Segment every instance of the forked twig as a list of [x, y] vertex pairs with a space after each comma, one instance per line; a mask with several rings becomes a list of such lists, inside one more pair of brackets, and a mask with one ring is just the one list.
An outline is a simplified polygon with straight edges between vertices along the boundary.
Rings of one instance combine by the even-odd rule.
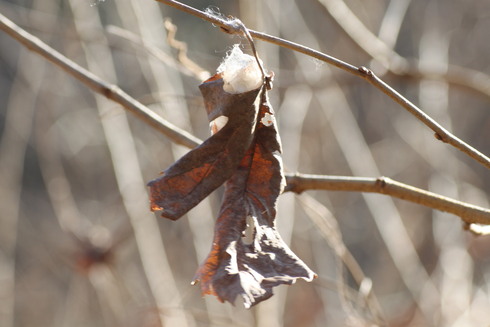
[[[357, 67], [336, 58], [296, 43], [263, 33], [248, 29], [251, 36], [307, 55], [342, 69], [357, 76], [361, 77], [387, 95], [435, 132], [436, 139], [449, 144], [466, 154], [486, 167], [490, 169], [490, 158], [455, 136], [443, 127], [419, 108], [379, 78], [373, 71], [363, 66]], [[234, 34], [241, 33], [241, 29], [237, 29], [237, 26], [232, 19], [227, 20], [199, 10], [174, 0], [155, 0], [208, 21], [218, 26], [225, 32]]]
[[[452, 213], [461, 217], [466, 224], [481, 224], [490, 225], [490, 210], [448, 198], [387, 179], [326, 176], [295, 174], [286, 175], [288, 185], [286, 191], [291, 191], [299, 193], [307, 189], [367, 192], [376, 192], [396, 197], [435, 209]], [[199, 145], [202, 141], [189, 133], [178, 128], [162, 118], [130, 96], [115, 85], [106, 82], [44, 43], [36, 37], [28, 33], [0, 14], [0, 28], [20, 43], [48, 60], [64, 70], [90, 88], [119, 104], [137, 117], [175, 142], [190, 148]]]

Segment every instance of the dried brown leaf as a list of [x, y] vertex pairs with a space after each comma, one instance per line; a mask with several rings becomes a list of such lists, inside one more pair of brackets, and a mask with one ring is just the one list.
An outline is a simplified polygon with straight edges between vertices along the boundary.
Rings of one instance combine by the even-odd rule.
[[260, 89], [240, 94], [228, 94], [223, 89], [223, 80], [217, 75], [200, 85], [209, 119], [213, 121], [216, 117], [225, 116], [229, 118], [227, 124], [218, 132], [184, 156], [163, 172], [161, 176], [149, 182], [151, 207], [152, 211], [161, 210], [161, 216], [174, 220], [179, 218], [226, 181], [232, 175], [252, 141], [258, 109], [258, 96]]
[[[282, 172], [281, 147], [274, 119], [274, 113], [267, 99], [266, 89], [262, 89], [262, 100], [254, 140], [234, 174], [227, 182], [221, 212], [216, 223], [213, 247], [208, 257], [198, 270], [195, 279], [200, 281], [203, 294], [214, 294], [222, 301], [226, 300], [233, 304], [238, 294], [243, 297], [245, 306], [249, 307], [272, 296], [272, 287], [282, 284], [293, 284], [299, 277], [309, 281], [316, 275], [287, 247], [275, 227], [276, 204], [284, 183], [284, 177]], [[247, 217], [252, 217], [254, 234], [252, 243], [246, 243], [243, 236], [247, 227]]]
[[[200, 281], [202, 293], [215, 295], [222, 301], [234, 302], [238, 294], [243, 297], [245, 306], [249, 307], [272, 296], [272, 287], [282, 284], [292, 284], [299, 278], [310, 281], [316, 276], [288, 247], [281, 238], [275, 226], [276, 202], [283, 189], [284, 183], [279, 136], [277, 132], [273, 110], [268, 101], [267, 94], [270, 80], [256, 90], [239, 94], [229, 94], [223, 90], [223, 81], [220, 75], [215, 75], [200, 86], [210, 122], [221, 116], [227, 117], [227, 123], [200, 146], [192, 150], [163, 172], [162, 176], [149, 182], [152, 211], [162, 210], [162, 216], [176, 220], [197, 204], [211, 192], [225, 182], [225, 192], [219, 216], [216, 222], [213, 245], [209, 256], [196, 272], [195, 281]], [[253, 240], [247, 243], [244, 239], [248, 219], [253, 223]]]

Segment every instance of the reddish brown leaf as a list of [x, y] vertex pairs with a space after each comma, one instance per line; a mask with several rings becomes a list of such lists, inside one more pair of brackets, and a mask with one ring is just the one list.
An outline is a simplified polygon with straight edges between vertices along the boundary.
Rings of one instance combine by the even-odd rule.
[[[214, 240], [211, 252], [196, 274], [195, 279], [200, 281], [203, 294], [214, 294], [221, 300], [233, 303], [239, 294], [243, 297], [245, 306], [249, 307], [272, 296], [272, 287], [282, 284], [291, 284], [300, 278], [310, 281], [315, 275], [284, 243], [275, 227], [276, 201], [282, 190], [284, 179], [280, 155], [281, 147], [274, 120], [274, 113], [268, 102], [265, 87], [261, 95], [262, 101], [256, 127], [255, 138], [232, 177], [227, 182], [220, 214], [216, 223]], [[247, 217], [251, 217], [254, 225], [253, 241], [249, 244], [244, 242], [243, 237], [247, 224]]]
[[[212, 121], [221, 116], [226, 116], [228, 120], [225, 126], [201, 145], [188, 153], [165, 171], [162, 176], [150, 182], [151, 210], [162, 210], [162, 216], [175, 220], [196, 205], [211, 192], [226, 181], [224, 198], [216, 225], [213, 245], [209, 256], [196, 273], [195, 281], [200, 281], [203, 294], [214, 294], [222, 301], [234, 302], [238, 295], [242, 295], [246, 308], [272, 296], [272, 288], [280, 284], [293, 284], [299, 277], [310, 281], [315, 275], [284, 243], [275, 227], [276, 205], [277, 199], [283, 189], [284, 179], [280, 154], [281, 147], [273, 112], [267, 98], [267, 84], [256, 90], [240, 94], [229, 94], [223, 90], [223, 81], [220, 75], [216, 75], [199, 86], [204, 98], [209, 120]], [[251, 243], [244, 242], [243, 236], [247, 227], [247, 219], [253, 222], [253, 239]]]
[[196, 205], [210, 193], [225, 182], [234, 172], [252, 141], [259, 104], [259, 89], [240, 94], [228, 94], [223, 89], [223, 81], [219, 75], [215, 75], [200, 86], [210, 121], [220, 116], [228, 116], [228, 122], [221, 130], [184, 156], [163, 172], [161, 176], [149, 182], [151, 210], [155, 211], [162, 210], [161, 215], [172, 220], [176, 220]]

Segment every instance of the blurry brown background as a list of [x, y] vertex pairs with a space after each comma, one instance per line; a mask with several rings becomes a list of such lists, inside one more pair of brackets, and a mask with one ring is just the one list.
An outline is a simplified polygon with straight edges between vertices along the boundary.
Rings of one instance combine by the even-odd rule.
[[[189, 285], [197, 267], [209, 250], [221, 189], [176, 223], [150, 214], [145, 183], [187, 151], [70, 76], [0, 32], [0, 326], [30, 326], [368, 326], [373, 324], [396, 326], [487, 326], [490, 322], [490, 239], [465, 232], [460, 218], [381, 195], [309, 190], [304, 196], [281, 195], [277, 226], [287, 243], [320, 276], [315, 281], [276, 288], [274, 297], [247, 311], [239, 299], [235, 305], [222, 304], [212, 297], [202, 298], [198, 287]], [[352, 23], [352, 16], [335, 21], [335, 12], [342, 14], [342, 1], [292, 0], [216, 0], [185, 2], [199, 9], [239, 17], [248, 27], [309, 46], [353, 64], [369, 66], [381, 77], [449, 130], [484, 153], [490, 155], [490, 90], [486, 74], [490, 74], [490, 2], [486, 0], [345, 0], [345, 4], [368, 29], [388, 46], [373, 59], [338, 24]], [[272, 101], [277, 114], [284, 150], [284, 163], [288, 172], [376, 177], [383, 176], [474, 204], [489, 208], [490, 172], [458, 151], [434, 139], [433, 132], [376, 89], [360, 79], [304, 55], [257, 41], [259, 52], [267, 68], [276, 73]], [[188, 44], [188, 57], [212, 73], [233, 44], [244, 40], [224, 34], [209, 23], [150, 0], [0, 0], [0, 12], [51, 46], [105, 80], [114, 83], [166, 119], [202, 139], [209, 137], [208, 124], [197, 87], [200, 81], [176, 64], [176, 51], [167, 44], [163, 19], [169, 16], [178, 29], [176, 38]], [[346, 245], [366, 276], [360, 288], [337, 256]], [[409, 70], [398, 74], [386, 70], [389, 65], [396, 73], [400, 57], [386, 56], [390, 48], [413, 64]], [[422, 78], [429, 72], [446, 75], [459, 67], [472, 70], [452, 78]], [[315, 216], [328, 222], [324, 231], [313, 223]], [[356, 27], [361, 39], [373, 45], [362, 28]], [[378, 303], [383, 316], [376, 315]]]

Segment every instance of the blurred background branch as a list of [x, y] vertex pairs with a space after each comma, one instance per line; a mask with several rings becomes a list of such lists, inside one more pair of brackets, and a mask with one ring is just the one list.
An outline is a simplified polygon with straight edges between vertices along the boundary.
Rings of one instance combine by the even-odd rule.
[[[306, 175], [297, 173], [293, 175], [287, 175], [287, 186], [285, 190], [300, 193], [307, 190], [321, 190], [371, 192], [385, 194], [459, 216], [468, 224], [483, 224], [490, 225], [490, 210], [458, 201], [397, 182], [385, 177], [375, 178], [358, 178], [354, 177]], [[58, 52], [16, 26], [5, 17], [0, 14], [0, 27], [6, 31], [30, 49], [36, 52], [65, 70], [95, 91], [118, 103], [149, 125], [155, 128], [176, 143], [192, 148], [200, 144], [200, 140], [175, 126], [157, 115], [114, 85], [109, 84], [78, 65]], [[202, 73], [204, 69], [194, 67], [198, 73]], [[188, 67], [188, 62], [183, 66]], [[170, 26], [168, 21], [166, 26]]]
[[4, 16], [0, 14], [0, 28], [32, 51], [36, 52], [45, 58], [61, 68], [96, 92], [101, 94], [118, 103], [151, 126], [157, 129], [177, 143], [190, 147], [196, 146], [200, 141], [188, 133], [169, 123], [121, 90], [117, 85], [111, 84], [106, 82], [52, 48], [37, 38], [20, 28]]
[[[390, 110], [392, 101], [360, 79], [389, 84], [440, 124], [485, 153], [490, 147], [488, 36], [490, 3], [483, 0], [471, 0], [461, 3], [442, 0], [305, 1], [215, 0], [186, 2], [192, 11], [232, 28], [224, 13], [239, 17], [256, 38], [272, 41], [255, 43], [267, 68], [275, 73], [274, 89], [270, 94], [284, 145], [283, 158], [287, 172], [312, 172], [316, 175], [288, 173], [287, 191], [279, 199], [277, 226], [286, 242], [320, 277], [313, 283], [300, 283], [292, 288], [279, 288], [271, 299], [248, 311], [199, 295], [199, 290], [188, 285], [208, 251], [222, 190], [218, 190], [177, 223], [150, 216], [143, 183], [209, 136], [208, 123], [197, 87], [207, 71], [214, 71], [233, 43], [241, 42], [246, 51], [252, 50], [241, 37], [223, 33], [208, 23], [153, 1], [20, 1], [0, 0], [1, 24], [0, 57], [0, 326], [7, 326], [211, 326], [421, 326], [480, 326], [489, 322], [489, 242], [488, 235], [489, 225], [465, 224], [466, 233], [453, 213], [467, 222], [488, 222], [490, 179], [487, 167], [433, 140], [432, 132], [403, 110]], [[121, 107], [141, 118], [132, 119]], [[352, 73], [330, 68], [330, 64]], [[30, 51], [19, 45], [29, 43]]]
[[403, 19], [398, 19], [394, 22], [393, 16], [399, 16], [403, 17], [406, 13], [410, 0], [406, 0], [392, 1], [387, 11], [386, 19], [381, 24], [379, 36], [371, 32], [343, 1], [337, 0], [320, 0], [319, 2], [324, 5], [329, 14], [340, 27], [343, 32], [358, 45], [359, 49], [363, 51], [374, 60], [370, 66], [379, 75], [384, 75], [383, 71], [389, 72], [397, 76], [404, 77], [409, 77], [419, 79], [426, 79], [443, 80], [449, 83], [473, 90], [487, 97], [490, 97], [490, 76], [482, 72], [455, 65], [444, 65], [442, 62], [437, 65], [424, 65], [414, 59], [408, 59], [401, 56], [393, 50], [393, 41], [397, 39], [386, 35], [397, 35], [401, 26], [396, 21], [401, 22]]
[[[490, 169], [490, 158], [455, 136], [443, 127], [423, 111], [378, 77], [373, 71], [362, 66], [356, 68], [355, 66], [333, 57], [299, 44], [260, 32], [249, 30], [250, 34], [254, 37], [307, 55], [335, 66], [355, 75], [363, 78], [387, 95], [435, 132], [436, 139], [448, 143]], [[355, 20], [353, 15], [344, 16], [350, 12], [342, 1], [339, 0], [332, 6], [337, 9], [333, 13], [342, 12], [341, 17], [336, 20], [343, 20], [343, 18], [350, 23], [341, 25], [348, 30], [349, 35], [359, 42], [367, 35], [367, 40], [363, 41], [361, 47], [368, 49], [366, 44], [370, 44], [369, 49], [375, 48], [380, 48], [383, 53], [389, 52], [384, 44], [369, 33], [365, 33], [357, 27], [362, 25]], [[227, 33], [240, 33], [234, 25], [232, 19], [227, 20], [213, 15], [209, 13], [203, 12], [174, 0], [156, 0], [193, 15], [206, 20], [221, 27], [221, 29]], [[367, 50], [368, 52], [376, 55], [380, 51], [373, 49], [373, 51]], [[339, 10], [339, 3], [342, 9]]]

